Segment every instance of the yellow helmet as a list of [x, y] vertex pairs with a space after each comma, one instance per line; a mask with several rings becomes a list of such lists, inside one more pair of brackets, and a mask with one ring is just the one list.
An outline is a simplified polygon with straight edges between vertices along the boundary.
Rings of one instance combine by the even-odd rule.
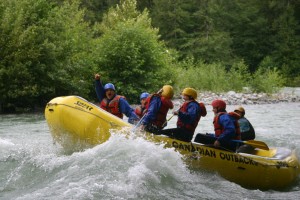
[[162, 93], [161, 94], [162, 96], [167, 98], [172, 99], [174, 94], [173, 87], [169, 85], [164, 85], [162, 89]]
[[237, 106], [234, 111], [240, 111], [240, 112], [245, 114], [245, 109], [241, 106]]
[[190, 96], [194, 99], [198, 98], [197, 97], [197, 91], [195, 89], [191, 88], [185, 88], [182, 93], [184, 95]]

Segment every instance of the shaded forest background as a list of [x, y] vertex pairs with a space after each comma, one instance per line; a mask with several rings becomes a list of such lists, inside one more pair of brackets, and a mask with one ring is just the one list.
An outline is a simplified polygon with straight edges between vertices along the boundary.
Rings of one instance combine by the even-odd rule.
[[274, 92], [283, 86], [300, 87], [300, 81], [300, 22], [300, 0], [294, 0], [151, 0], [9, 0], [0, 0], [0, 113], [31, 111], [40, 106], [44, 107], [47, 102], [56, 96], [78, 95], [93, 102], [97, 101], [94, 89], [94, 73], [100, 73], [104, 83], [111, 82], [115, 84], [118, 93], [126, 96], [130, 103], [137, 103], [141, 92], [147, 91], [151, 93], [157, 91], [163, 84], [172, 84], [178, 94], [185, 86], [193, 87], [200, 91], [208, 91], [223, 92], [231, 90], [241, 92], [246, 87], [253, 92]]

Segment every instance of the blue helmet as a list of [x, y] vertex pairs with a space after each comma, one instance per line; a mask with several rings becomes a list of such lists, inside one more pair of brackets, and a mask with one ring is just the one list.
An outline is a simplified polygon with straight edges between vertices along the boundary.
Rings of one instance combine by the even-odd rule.
[[149, 95], [149, 93], [145, 92], [141, 94], [140, 97], [141, 100], [148, 97]]
[[111, 83], [107, 83], [106, 85], [105, 83], [104, 90], [111, 89], [115, 91], [115, 86]]

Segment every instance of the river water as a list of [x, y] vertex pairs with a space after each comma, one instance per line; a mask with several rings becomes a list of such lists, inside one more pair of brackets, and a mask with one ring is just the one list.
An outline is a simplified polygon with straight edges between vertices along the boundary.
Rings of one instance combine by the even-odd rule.
[[[270, 190], [266, 191], [246, 189], [235, 183], [225, 180], [216, 173], [190, 169], [182, 160], [181, 155], [172, 149], [166, 149], [140, 138], [127, 138], [115, 133], [107, 142], [81, 152], [66, 153], [58, 144], [54, 144], [43, 114], [27, 114], [25, 115], [0, 115], [0, 200], [12, 199], [17, 200], [78, 199], [82, 200], [97, 199], [234, 199], [300, 199], [300, 178], [291, 186], [280, 191]], [[266, 142], [268, 146], [285, 147], [296, 150], [298, 158], [300, 154], [300, 103], [279, 103], [281, 104], [245, 105], [246, 115], [253, 125], [256, 131], [257, 139]], [[207, 106], [208, 115], [200, 121], [196, 132], [213, 132], [212, 121], [213, 115], [211, 106]], [[176, 117], [173, 117], [167, 127], [175, 127]], [[233, 106], [228, 106], [228, 111], [233, 110]]]

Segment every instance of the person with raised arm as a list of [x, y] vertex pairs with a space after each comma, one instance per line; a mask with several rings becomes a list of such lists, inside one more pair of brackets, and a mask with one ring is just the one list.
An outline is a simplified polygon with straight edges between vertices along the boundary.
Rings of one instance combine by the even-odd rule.
[[123, 114], [125, 114], [128, 118], [128, 122], [132, 124], [136, 123], [139, 119], [139, 117], [135, 114], [134, 110], [129, 104], [124, 96], [118, 95], [117, 95], [115, 87], [112, 83], [108, 83], [103, 86], [102, 81], [101, 83], [101, 78], [100, 74], [95, 74], [95, 88], [98, 99], [100, 103], [100, 108], [101, 108], [114, 115], [122, 119], [123, 119]]

